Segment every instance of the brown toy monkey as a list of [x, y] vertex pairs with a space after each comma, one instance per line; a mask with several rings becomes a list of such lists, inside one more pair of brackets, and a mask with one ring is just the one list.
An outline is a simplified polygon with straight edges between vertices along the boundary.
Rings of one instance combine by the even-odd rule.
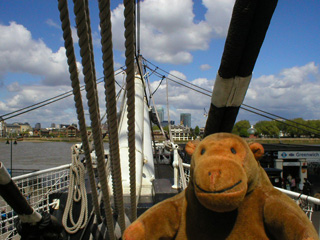
[[123, 236], [124, 240], [181, 239], [192, 239], [196, 240], [205, 239], [239, 239], [248, 240], [279, 239], [283, 240], [288, 239], [314, 240], [319, 239], [313, 226], [303, 211], [298, 207], [294, 201], [273, 187], [266, 174], [257, 161], [264, 153], [263, 147], [257, 143], [249, 145], [240, 137], [227, 133], [219, 133], [210, 135], [201, 141], [189, 142], [186, 146], [186, 151], [192, 155], [190, 181], [188, 187], [181, 193], [154, 206], [144, 213], [126, 229]]

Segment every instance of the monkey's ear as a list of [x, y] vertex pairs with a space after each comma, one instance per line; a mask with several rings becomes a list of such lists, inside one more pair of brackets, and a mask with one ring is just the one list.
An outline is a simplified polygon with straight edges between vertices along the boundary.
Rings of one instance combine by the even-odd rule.
[[257, 160], [261, 159], [264, 154], [264, 149], [262, 145], [258, 143], [250, 143], [249, 146], [254, 155], [255, 159]]
[[187, 154], [191, 156], [194, 152], [196, 147], [200, 142], [200, 140], [192, 140], [194, 141], [190, 141], [186, 144], [185, 149], [186, 153], [187, 151]]

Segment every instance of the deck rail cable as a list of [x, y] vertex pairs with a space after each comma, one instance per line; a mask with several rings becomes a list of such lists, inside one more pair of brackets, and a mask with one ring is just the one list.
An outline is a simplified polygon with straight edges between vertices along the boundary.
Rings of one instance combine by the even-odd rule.
[[[57, 101], [73, 95], [72, 90], [69, 91], [64, 93], [63, 93], [51, 98], [45, 100], [28, 106], [11, 112], [9, 113], [4, 114], [0, 116], [0, 119], [6, 120], [11, 118], [13, 117], [3, 118], [6, 116], [11, 115], [15, 113], [20, 112], [24, 110], [41, 104], [45, 103], [49, 102], [50, 105], [51, 102], [48, 101], [54, 100], [58, 100]], [[15, 115], [12, 117], [20, 115], [19, 113], [18, 115]], [[83, 87], [82, 91], [84, 89]], [[41, 107], [45, 105], [40, 106]]]
[[127, 113], [128, 123], [128, 133], [129, 155], [130, 184], [130, 191], [131, 213], [131, 221], [134, 221], [137, 217], [137, 211], [136, 188], [136, 171], [135, 164], [136, 160], [135, 137], [135, 75], [134, 67], [135, 51], [134, 47], [135, 43], [134, 39], [135, 35], [135, 23], [134, 8], [135, 4], [134, 0], [124, 0], [124, 4], [125, 8], [124, 10], [125, 22], [124, 21], [125, 29], [125, 50], [127, 73], [126, 81], [128, 114]]
[[[166, 138], [168, 136], [166, 136], [161, 124], [159, 115], [157, 109], [153, 96], [153, 94], [155, 91], [152, 93], [151, 92], [150, 82], [148, 79], [148, 84], [149, 94], [153, 104], [155, 113], [156, 115], [157, 121], [159, 122], [160, 130], [163, 136]], [[146, 74], [146, 78], [148, 78], [148, 74]], [[163, 77], [161, 81], [165, 78]]]
[[105, 78], [105, 96], [107, 112], [107, 118], [109, 137], [109, 144], [111, 160], [112, 181], [114, 197], [115, 207], [116, 210], [119, 215], [119, 224], [121, 229], [121, 233], [123, 233], [126, 227], [125, 224], [122, 180], [120, 163], [119, 142], [118, 129], [117, 112], [116, 91], [114, 74], [113, 57], [112, 34], [111, 27], [111, 23], [110, 0], [99, 0], [99, 11], [101, 34], [101, 38], [103, 65], [103, 70]]
[[111, 239], [115, 239], [114, 224], [113, 217], [110, 200], [110, 196], [105, 165], [104, 151], [103, 146], [100, 117], [99, 116], [99, 110], [97, 109], [98, 103], [98, 99], [96, 85], [96, 79], [94, 79], [94, 75], [93, 70], [94, 66], [91, 58], [93, 53], [93, 50], [90, 45], [89, 40], [90, 40], [89, 36], [91, 33], [88, 27], [88, 17], [87, 13], [88, 9], [88, 5], [85, 5], [84, 1], [74, 1], [74, 13], [76, 17], [75, 20], [77, 28], [77, 33], [79, 38], [80, 54], [82, 58], [83, 71], [85, 84], [87, 93], [87, 98], [91, 122], [93, 136], [95, 149], [97, 157], [98, 172], [103, 198], [104, 204], [104, 208], [106, 219], [109, 237]]
[[[50, 104], [64, 99], [68, 97], [73, 96], [73, 90], [71, 90], [64, 93], [57, 95], [53, 97], [39, 102], [20, 109], [14, 111], [9, 113], [4, 114], [0, 116], [0, 120], [4, 120], [4, 121], [18, 116], [32, 111]], [[117, 75], [125, 71], [122, 67], [117, 70], [116, 71], [118, 72], [114, 75]], [[97, 82], [97, 84], [104, 82], [104, 77], [100, 77]], [[80, 86], [80, 91], [81, 91], [85, 90], [85, 86]], [[117, 85], [121, 88], [121, 86], [116, 80]], [[118, 71], [120, 69], [122, 70], [120, 71]], [[7, 116], [9, 116], [8, 117], [4, 117]], [[18, 114], [13, 114], [16, 113]], [[7, 115], [12, 115], [10, 116]]]
[[[159, 70], [158, 69], [163, 72], [167, 74], [168, 74], [168, 79], [179, 84], [179, 83], [171, 78], [169, 77], [171, 76], [178, 80], [197, 88], [204, 91], [209, 93], [212, 94], [212, 91], [209, 90], [196, 85], [192, 83], [182, 79], [160, 68], [144, 58], [145, 62], [146, 62], [155, 67], [155, 69], [153, 69], [147, 66], [147, 68], [154, 72], [157, 72], [154, 74], [158, 75], [158, 77], [162, 76], [161, 73], [155, 71]], [[306, 127], [320, 132], [320, 129], [317, 129], [310, 126], [287, 119], [278, 115], [273, 114], [262, 110], [245, 104], [243, 104], [241, 105], [255, 110], [272, 116], [278, 118], [282, 119], [286, 121]]]
[[[277, 119], [281, 119], [303, 127], [315, 130], [320, 132], [320, 130], [301, 123], [291, 120], [285, 118], [278, 115], [273, 114], [250, 106], [245, 104], [243, 104], [239, 107], [244, 110], [269, 119], [279, 122], [288, 126], [294, 127], [305, 132], [318, 136], [320, 136], [320, 133], [316, 133], [288, 123], [282, 121]], [[167, 79], [173, 82], [185, 87], [209, 97], [211, 97], [212, 96], [204, 92], [212, 93], [212, 91], [203, 88], [191, 83], [174, 76], [175, 75], [169, 74], [173, 76], [179, 80], [180, 80], [200, 89], [204, 91], [201, 91], [192, 87], [186, 85], [182, 83], [167, 76]], [[162, 77], [162, 74], [156, 71], [152, 73], [160, 78]], [[147, 66], [147, 68], [153, 71], [153, 69]], [[250, 108], [254, 110], [247, 109]], [[271, 116], [264, 115], [267, 114]], [[263, 113], [258, 113], [261, 112]], [[264, 113], [266, 114], [261, 114]], [[274, 117], [269, 117], [272, 116]]]
[[[293, 127], [305, 132], [312, 134], [316, 136], [320, 136], [320, 134], [318, 133], [313, 132], [302, 128], [288, 123], [282, 121], [275, 118], [273, 118], [264, 114], [260, 113], [256, 111], [251, 110], [242, 106], [239, 107], [244, 110], [252, 113], [266, 118], [284, 124], [288, 126]], [[191, 87], [187, 86], [172, 79], [167, 77], [168, 79], [169, 80], [174, 82], [185, 87], [202, 94], [205, 95], [209, 97], [211, 97], [212, 96], [208, 94], [200, 91]], [[291, 120], [290, 122], [295, 123], [293, 124], [301, 125], [308, 128], [308, 126], [304, 124], [301, 124], [297, 122]], [[287, 119], [283, 118], [281, 118], [285, 120]], [[271, 114], [267, 113], [270, 115], [273, 115]]]
[[68, 61], [71, 83], [73, 90], [75, 105], [77, 112], [77, 116], [79, 124], [80, 132], [85, 155], [86, 162], [86, 166], [88, 171], [89, 180], [92, 192], [92, 200], [95, 214], [98, 220], [101, 221], [100, 207], [99, 206], [97, 189], [94, 174], [92, 161], [90, 152], [90, 147], [86, 129], [86, 125], [82, 100], [80, 84], [76, 62], [76, 59], [74, 51], [74, 46], [73, 42], [71, 29], [70, 24], [68, 7], [67, 0], [59, 0], [58, 6], [60, 13], [60, 17], [63, 34], [64, 40], [65, 42], [66, 54]]
[[169, 137], [171, 142], [173, 143], [172, 133], [171, 128], [170, 119], [170, 115], [169, 100], [168, 88], [169, 89], [168, 83], [168, 79], [166, 77], [166, 97], [167, 109], [168, 121]]

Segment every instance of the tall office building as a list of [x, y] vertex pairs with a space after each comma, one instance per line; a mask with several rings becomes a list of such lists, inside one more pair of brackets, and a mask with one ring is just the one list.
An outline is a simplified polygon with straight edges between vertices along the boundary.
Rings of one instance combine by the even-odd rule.
[[41, 123], [36, 123], [35, 125], [35, 129], [41, 129]]
[[191, 114], [189, 113], [181, 113], [180, 116], [180, 122], [183, 126], [188, 127], [190, 128], [191, 126]]
[[6, 133], [5, 128], [6, 126], [3, 120], [0, 120], [0, 137], [4, 137], [5, 135], [5, 131]]
[[162, 107], [158, 107], [157, 110], [159, 117], [160, 123], [164, 121], [164, 108]]

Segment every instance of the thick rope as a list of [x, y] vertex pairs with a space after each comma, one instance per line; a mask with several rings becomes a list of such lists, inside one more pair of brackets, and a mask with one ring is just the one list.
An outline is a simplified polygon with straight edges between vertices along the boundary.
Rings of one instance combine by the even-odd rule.
[[126, 83], [127, 94], [128, 116], [127, 114], [128, 122], [128, 131], [129, 153], [130, 182], [131, 215], [131, 221], [134, 221], [137, 217], [137, 213], [136, 209], [137, 205], [136, 200], [136, 175], [135, 164], [136, 160], [135, 147], [135, 86], [134, 79], [135, 81], [134, 62], [135, 55], [134, 42], [135, 29], [134, 26], [134, 0], [124, 0], [124, 4], [125, 8], [124, 12], [125, 20], [124, 24], [125, 26], [125, 44], [126, 50], [125, 50], [127, 73]]
[[[91, 60], [93, 68], [92, 69], [93, 77], [94, 81], [96, 81], [96, 77], [95, 66], [93, 50], [93, 45], [91, 31], [90, 16], [89, 9], [89, 5], [88, 0], [85, 0], [84, 2], [85, 6], [86, 16], [88, 31], [88, 33], [91, 33], [87, 36], [89, 36], [89, 41], [90, 49], [93, 51], [90, 51], [91, 56]], [[97, 105], [97, 109], [98, 113], [100, 111], [99, 106], [100, 105]], [[97, 92], [97, 86], [95, 83], [94, 86], [96, 89]], [[100, 117], [100, 114], [99, 115]]]
[[[79, 157], [79, 152], [74, 145], [72, 148], [72, 164], [70, 167], [70, 176], [67, 200], [64, 212], [63, 214], [62, 223], [66, 231], [70, 234], [76, 233], [79, 229], [83, 229], [86, 226], [88, 218], [88, 214], [87, 197], [84, 178], [85, 174], [85, 169], [84, 165], [80, 162]], [[79, 217], [77, 222], [74, 221], [73, 216], [73, 202], [81, 202], [81, 209]], [[68, 223], [68, 216], [72, 227], [68, 226], [67, 221]]]
[[93, 49], [90, 48], [89, 39], [89, 34], [91, 34], [87, 25], [86, 14], [85, 5], [83, 0], [76, 1], [74, 0], [74, 11], [76, 18], [77, 31], [79, 39], [80, 53], [82, 60], [83, 70], [85, 85], [87, 93], [88, 104], [90, 115], [92, 129], [94, 141], [95, 149], [97, 157], [98, 171], [101, 187], [103, 195], [104, 207], [107, 223], [108, 232], [110, 240], [115, 238], [112, 211], [110, 203], [110, 196], [109, 192], [107, 179], [106, 174], [104, 153], [103, 146], [102, 135], [100, 125], [101, 127], [99, 112], [97, 108], [98, 104], [98, 100], [96, 88], [96, 82], [94, 78], [93, 71], [93, 67], [91, 58]]
[[65, 42], [66, 54], [68, 61], [70, 77], [72, 84], [73, 91], [75, 104], [77, 110], [77, 114], [83, 147], [85, 152], [86, 164], [89, 177], [92, 194], [92, 199], [96, 216], [99, 222], [101, 220], [100, 207], [99, 207], [97, 190], [95, 180], [90, 152], [89, 142], [88, 139], [85, 120], [81, 94], [77, 68], [76, 61], [73, 44], [72, 35], [69, 18], [69, 13], [68, 9], [67, 0], [59, 0], [58, 6], [60, 13], [60, 19], [62, 24], [63, 36]]
[[113, 57], [112, 36], [111, 25], [110, 2], [109, 0], [99, 0], [100, 19], [101, 35], [101, 40], [103, 56], [102, 55], [105, 80], [105, 92], [106, 98], [107, 118], [109, 134], [109, 144], [111, 156], [112, 173], [113, 181], [113, 189], [116, 208], [118, 212], [119, 216], [119, 223], [122, 234], [126, 228], [125, 223], [124, 213], [123, 196], [122, 181], [120, 163], [119, 143], [118, 132], [116, 93], [114, 74]]

